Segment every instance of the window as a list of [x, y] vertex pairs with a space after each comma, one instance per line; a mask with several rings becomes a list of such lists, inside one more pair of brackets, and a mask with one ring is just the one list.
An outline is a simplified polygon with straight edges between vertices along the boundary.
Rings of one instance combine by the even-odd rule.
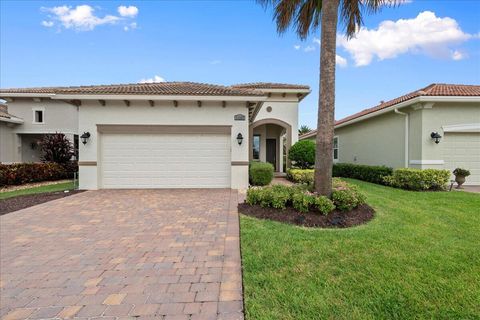
[[338, 160], [339, 158], [339, 152], [338, 137], [334, 137], [333, 142], [333, 160]]
[[44, 109], [36, 108], [37, 109], [33, 109], [33, 123], [36, 124], [43, 124], [44, 122]]
[[259, 160], [260, 158], [260, 135], [254, 135], [253, 138], [253, 159], [255, 160]]

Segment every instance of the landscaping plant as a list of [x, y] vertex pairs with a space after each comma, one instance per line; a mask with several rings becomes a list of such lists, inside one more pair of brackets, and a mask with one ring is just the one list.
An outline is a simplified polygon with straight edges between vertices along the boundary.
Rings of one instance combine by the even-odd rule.
[[312, 168], [315, 163], [315, 151], [316, 147], [314, 142], [310, 140], [302, 140], [297, 142], [291, 147], [289, 151], [288, 156], [294, 166], [299, 168], [304, 169]]
[[60, 164], [65, 164], [69, 162], [74, 155], [74, 148], [71, 142], [67, 139], [65, 135], [61, 133], [56, 133], [54, 134], [48, 134], [44, 136], [40, 143], [41, 149], [43, 153], [42, 157], [42, 161], [47, 162], [52, 162]]
[[264, 186], [269, 184], [273, 180], [274, 170], [273, 165], [269, 163], [259, 162], [251, 162], [249, 166], [249, 176], [250, 184], [254, 186]]
[[445, 190], [450, 178], [450, 171], [437, 169], [422, 169], [404, 168], [394, 169], [392, 176], [384, 177], [384, 180], [387, 185], [408, 190], [421, 191], [436, 191]]

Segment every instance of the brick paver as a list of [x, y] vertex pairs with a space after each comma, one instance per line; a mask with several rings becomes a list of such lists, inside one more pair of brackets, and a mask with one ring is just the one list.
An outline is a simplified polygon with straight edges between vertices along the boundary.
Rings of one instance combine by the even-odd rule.
[[237, 191], [225, 189], [198, 190], [112, 190], [90, 191], [53, 201], [5, 215], [0, 218], [0, 315], [1, 319], [90, 318], [101, 317], [105, 319], [149, 318], [170, 319], [243, 319], [243, 309], [237, 204], [238, 198]]

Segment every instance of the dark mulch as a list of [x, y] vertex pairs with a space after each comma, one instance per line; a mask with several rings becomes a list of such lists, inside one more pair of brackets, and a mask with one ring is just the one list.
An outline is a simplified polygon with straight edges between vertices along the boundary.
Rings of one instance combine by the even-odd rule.
[[325, 216], [315, 212], [310, 212], [303, 214], [290, 207], [283, 210], [272, 208], [264, 208], [258, 205], [252, 206], [244, 203], [238, 205], [238, 211], [243, 214], [257, 218], [271, 220], [308, 227], [325, 228], [346, 228], [366, 223], [374, 217], [374, 211], [369, 205], [363, 205], [356, 208], [351, 211], [347, 212], [336, 210]]
[[0, 200], [0, 215], [8, 213], [26, 208], [39, 204], [53, 200], [65, 197], [76, 194], [84, 191], [82, 190], [71, 190], [68, 192], [62, 192], [64, 191], [24, 195], [14, 197]]

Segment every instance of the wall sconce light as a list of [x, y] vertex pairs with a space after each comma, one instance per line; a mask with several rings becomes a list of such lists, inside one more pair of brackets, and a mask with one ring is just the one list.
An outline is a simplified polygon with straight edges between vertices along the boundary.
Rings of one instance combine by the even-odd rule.
[[239, 145], [241, 145], [243, 141], [243, 137], [241, 133], [238, 133], [238, 134], [236, 138]]
[[434, 140], [437, 145], [440, 141], [442, 137], [438, 132], [432, 132], [431, 134], [431, 138], [434, 139]]
[[82, 141], [83, 144], [85, 145], [90, 137], [90, 133], [88, 132], [84, 132], [80, 137]]

